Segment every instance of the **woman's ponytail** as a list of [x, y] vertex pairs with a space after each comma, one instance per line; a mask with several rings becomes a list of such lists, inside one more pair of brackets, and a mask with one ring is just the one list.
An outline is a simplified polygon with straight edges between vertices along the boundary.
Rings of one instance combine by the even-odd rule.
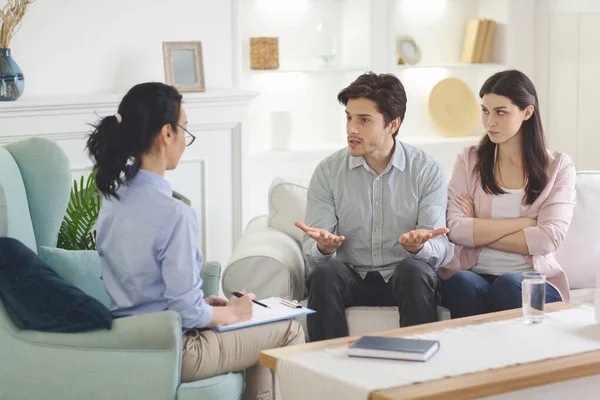
[[[176, 131], [181, 108], [182, 97], [174, 87], [157, 82], [149, 82], [136, 85], [126, 94], [119, 105], [117, 114], [103, 118], [96, 124], [87, 142], [86, 147], [97, 171], [96, 182], [98, 190], [107, 198], [114, 197], [119, 200], [117, 192], [120, 186], [135, 176], [142, 155], [150, 151], [161, 128], [169, 123]], [[133, 164], [131, 169], [128, 164]]]
[[107, 198], [113, 196], [118, 199], [116, 192], [119, 187], [123, 182], [123, 174], [128, 161], [131, 157], [130, 150], [119, 120], [119, 116], [114, 115], [103, 118], [95, 125], [93, 125], [94, 129], [87, 142], [87, 150], [94, 163], [94, 169], [96, 169], [96, 184], [99, 191]]

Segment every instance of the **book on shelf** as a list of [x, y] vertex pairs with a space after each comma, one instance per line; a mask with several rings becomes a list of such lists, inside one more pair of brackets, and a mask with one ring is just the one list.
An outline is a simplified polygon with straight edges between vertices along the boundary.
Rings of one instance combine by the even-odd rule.
[[360, 357], [417, 361], [426, 361], [438, 351], [440, 346], [439, 341], [432, 340], [371, 336], [364, 336], [349, 346], [348, 355], [354, 357]]
[[469, 19], [465, 31], [461, 55], [461, 62], [466, 63], [481, 63], [488, 62], [495, 31], [496, 23], [492, 20], [481, 18], [476, 19]]
[[493, 20], [487, 20], [484, 32], [483, 49], [480, 57], [479, 62], [484, 63], [488, 62], [491, 51], [491, 49], [496, 27], [496, 22]]

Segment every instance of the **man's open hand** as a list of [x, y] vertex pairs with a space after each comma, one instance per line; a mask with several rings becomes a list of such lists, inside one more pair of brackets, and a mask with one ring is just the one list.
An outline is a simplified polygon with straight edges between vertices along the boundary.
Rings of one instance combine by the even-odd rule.
[[399, 239], [400, 244], [409, 252], [414, 254], [420, 251], [423, 247], [426, 242], [434, 237], [448, 233], [450, 231], [446, 228], [438, 228], [440, 229], [433, 230], [419, 229], [413, 230], [402, 235]]
[[335, 252], [344, 240], [344, 236], [338, 236], [331, 233], [323, 229], [310, 227], [301, 222], [296, 222], [295, 225], [306, 233], [310, 237], [314, 239], [317, 243], [320, 252], [325, 255], [329, 255]]

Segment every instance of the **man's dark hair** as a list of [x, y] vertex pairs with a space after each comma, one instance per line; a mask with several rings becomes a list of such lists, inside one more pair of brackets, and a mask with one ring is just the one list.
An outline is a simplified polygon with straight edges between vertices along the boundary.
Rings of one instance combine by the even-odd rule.
[[[400, 80], [394, 74], [376, 74], [372, 72], [367, 72], [359, 77], [347, 87], [340, 91], [338, 95], [338, 101], [345, 106], [350, 99], [365, 98], [374, 101], [377, 105], [378, 111], [383, 115], [386, 127], [394, 118], [399, 118], [402, 124], [405, 115], [407, 99], [405, 90]], [[393, 134], [393, 138], [397, 137], [398, 129]]]

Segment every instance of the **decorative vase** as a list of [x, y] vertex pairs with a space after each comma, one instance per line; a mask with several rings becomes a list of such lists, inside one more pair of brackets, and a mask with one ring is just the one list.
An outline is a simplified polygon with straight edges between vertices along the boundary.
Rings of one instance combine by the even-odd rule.
[[334, 67], [334, 61], [338, 54], [338, 36], [332, 28], [322, 23], [317, 25], [316, 40], [316, 55], [324, 62], [323, 67]]
[[14, 60], [11, 55], [11, 50], [7, 48], [0, 48], [0, 101], [15, 101], [23, 94], [24, 88], [24, 77], [21, 69]]

